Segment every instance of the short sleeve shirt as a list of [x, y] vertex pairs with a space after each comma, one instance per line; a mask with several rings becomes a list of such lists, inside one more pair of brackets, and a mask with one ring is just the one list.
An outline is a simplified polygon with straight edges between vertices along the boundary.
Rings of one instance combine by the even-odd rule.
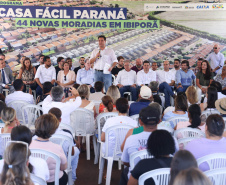
[[[196, 78], [199, 79], [199, 84], [202, 86], [209, 86], [210, 82], [210, 80], [205, 80], [205, 75], [200, 71], [196, 74]], [[211, 73], [210, 79], [213, 79], [213, 73]]]

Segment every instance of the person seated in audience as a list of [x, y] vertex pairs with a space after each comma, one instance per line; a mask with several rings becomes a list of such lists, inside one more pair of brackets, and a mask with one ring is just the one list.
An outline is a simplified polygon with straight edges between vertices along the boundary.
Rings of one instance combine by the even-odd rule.
[[1, 117], [2, 121], [6, 124], [5, 125], [1, 130], [1, 133], [11, 133], [12, 129], [17, 126], [21, 124], [20, 123], [17, 118], [16, 116], [16, 112], [13, 108], [9, 107], [5, 107], [1, 112]]
[[69, 66], [69, 70], [74, 71], [74, 67], [75, 68], [72, 64], [72, 58], [68, 57], [67, 59], [66, 57], [66, 62], [68, 62]]
[[[72, 138], [73, 142], [72, 149], [71, 159], [72, 173], [72, 178], [74, 182], [77, 178], [76, 175], [76, 171], [78, 163], [80, 151], [79, 150], [76, 146], [75, 142], [73, 138], [73, 133], [66, 129], [61, 129], [58, 127], [56, 130], [55, 134], [59, 134], [67, 136], [71, 138]], [[56, 108], [51, 108], [48, 113], [48, 114], [52, 114], [55, 115], [59, 122], [59, 126], [61, 124], [61, 117], [62, 113], [60, 109]], [[69, 148], [70, 143], [69, 143], [66, 141], [65, 141], [62, 147], [63, 147], [64, 152], [66, 156], [67, 156]], [[54, 137], [54, 134], [53, 135]]]
[[117, 56], [118, 63], [112, 70], [111, 72], [116, 78], [117, 76], [120, 71], [124, 69], [124, 58], [121, 56], [119, 56], [118, 58]]
[[134, 115], [139, 114], [139, 113], [141, 109], [146, 107], [151, 103], [152, 97], [152, 92], [150, 88], [146, 86], [142, 86], [140, 90], [139, 99], [139, 101], [137, 102], [135, 102], [130, 105], [129, 112], [129, 116], [130, 116]]
[[75, 68], [74, 67], [74, 71], [77, 77], [77, 74], [78, 70], [82, 69], [83, 67], [84, 69], [85, 59], [84, 57], [80, 57], [79, 62], [80, 64], [81, 65]]
[[24, 101], [30, 104], [34, 104], [34, 100], [33, 95], [29, 94], [30, 93], [25, 93], [23, 92], [24, 86], [23, 81], [20, 79], [16, 79], [13, 84], [15, 91], [12, 93], [6, 96], [6, 97], [5, 101], [7, 105], [13, 101], [19, 100]]
[[69, 68], [69, 64], [68, 62], [64, 62], [63, 65], [63, 70], [61, 70], [58, 72], [57, 79], [57, 84], [63, 88], [65, 88], [63, 89], [67, 88], [69, 89], [75, 82], [75, 74], [73, 70], [72, 72]]
[[[171, 118], [178, 116], [182, 117], [181, 116], [188, 118], [186, 117], [188, 117], [187, 108], [188, 110], [187, 100], [185, 96], [183, 95], [178, 95], [175, 99], [175, 107], [174, 111], [169, 111], [166, 113], [164, 115], [162, 120], [165, 121], [166, 121]], [[174, 129], [174, 126], [173, 127]]]
[[137, 73], [137, 84], [140, 88], [141, 87], [145, 85], [147, 86], [151, 83], [149, 82], [156, 81], [156, 72], [150, 69], [150, 65], [149, 61], [144, 61], [143, 64], [143, 70], [142, 70]]
[[57, 64], [59, 64], [55, 67], [56, 73], [56, 80], [58, 76], [58, 74], [59, 72], [65, 68], [63, 66], [65, 61], [63, 57], [58, 57], [57, 60]]
[[32, 66], [31, 61], [29, 58], [25, 58], [24, 62], [21, 68], [20, 69], [18, 79], [21, 79], [23, 82], [25, 87], [24, 88], [24, 92], [26, 92], [26, 86], [30, 87], [29, 88], [29, 92], [31, 93], [31, 90], [35, 90], [36, 88], [36, 82], [34, 78], [36, 73], [36, 68]]
[[78, 70], [76, 79], [76, 83], [81, 84], [79, 85], [85, 84], [89, 86], [91, 94], [92, 93], [96, 92], [95, 91], [93, 87], [95, 82], [94, 77], [94, 71], [91, 67], [91, 65], [89, 59], [86, 59], [85, 62], [85, 67], [81, 69]]
[[[212, 84], [211, 82], [210, 87], [215, 87], [217, 89], [218, 99], [220, 99], [226, 97], [226, 95], [222, 94], [222, 87], [221, 83], [220, 83], [216, 81], [212, 81]], [[207, 97], [205, 97], [204, 102], [204, 103], [207, 102]]]
[[0, 101], [0, 123], [4, 123], [4, 122], [1, 117], [1, 114], [2, 110], [3, 110], [7, 107], [5, 103], [6, 102]]
[[42, 95], [43, 84], [48, 81], [49, 83], [50, 81], [53, 85], [55, 83], [56, 77], [56, 72], [55, 68], [51, 65], [51, 60], [49, 56], [45, 56], [43, 60], [44, 62], [44, 64], [39, 66], [36, 73], [35, 77], [36, 83], [37, 81], [37, 86], [36, 90], [37, 96], [40, 95]]
[[[138, 58], [137, 60], [136, 58], [136, 65], [131, 68], [131, 70], [135, 71], [137, 73], [143, 69], [142, 62], [143, 64], [142, 59]], [[124, 64], [125, 64], [125, 63], [124, 62]]]
[[[206, 137], [207, 138], [198, 138], [191, 141], [186, 145], [185, 149], [191, 152], [194, 156], [197, 159], [210, 154], [219, 153], [226, 153], [226, 146], [225, 148], [226, 142], [226, 138], [222, 136], [225, 128], [225, 123], [223, 119], [220, 115], [216, 114], [211, 114], [213, 115], [209, 115], [206, 121], [205, 133]], [[200, 170], [204, 171], [209, 170], [208, 164], [204, 163], [199, 166]]]
[[[175, 68], [171, 69], [171, 71], [174, 75], [173, 74], [175, 80], [173, 81], [177, 82], [176, 81], [175, 77], [176, 79], [176, 76], [177, 71], [179, 71], [181, 69], [180, 66], [181, 61], [178, 59], [174, 59], [174, 67]], [[176, 85], [176, 84], [175, 83], [175, 85]]]
[[221, 74], [217, 74], [216, 78], [215, 76], [215, 81], [219, 82], [222, 86], [222, 94], [226, 95], [226, 65], [224, 65], [222, 69], [222, 73]]
[[4, 163], [3, 170], [1, 174], [1, 184], [10, 185], [16, 184], [25, 185], [34, 185], [31, 179], [30, 178], [30, 173], [27, 165], [28, 163], [29, 157], [31, 154], [29, 148], [28, 150], [28, 145], [25, 144], [27, 143], [10, 143], [6, 149], [4, 155]]
[[116, 84], [119, 88], [119, 90], [122, 98], [123, 96], [124, 98], [124, 93], [127, 92], [131, 92], [132, 100], [132, 101], [136, 101], [137, 97], [137, 85], [136, 87], [137, 79], [136, 73], [135, 71], [130, 69], [130, 61], [128, 60], [127, 59], [124, 63], [124, 67], [125, 69], [119, 72], [117, 77], [116, 80]]
[[169, 185], [173, 185], [175, 179], [179, 172], [183, 170], [188, 169], [193, 167], [194, 168], [198, 168], [197, 162], [193, 155], [188, 151], [186, 150], [179, 150], [174, 156], [171, 163], [170, 178], [170, 180]]
[[[129, 108], [128, 101], [126, 98], [119, 98], [116, 102], [116, 108], [119, 113], [118, 116], [109, 118], [106, 121], [103, 128], [102, 127], [101, 141], [104, 142], [105, 142], [105, 133], [108, 128], [113, 126], [120, 125], [128, 125], [134, 127], [135, 127], [138, 125], [136, 121], [131, 118], [127, 116], [127, 112]], [[113, 153], [112, 149], [114, 145], [114, 139], [109, 139], [108, 144], [109, 142], [109, 150], [108, 155], [111, 156], [113, 155]], [[103, 149], [103, 152], [105, 152], [105, 144], [102, 149]]]
[[0, 93], [0, 101], [5, 102], [5, 98], [4, 94]]
[[39, 95], [36, 100], [36, 104], [40, 103], [40, 102], [44, 101], [45, 98], [49, 95], [50, 95], [52, 87], [53, 87], [53, 84], [50, 82], [45, 82], [43, 85], [43, 90], [42, 88], [43, 92], [42, 95]]
[[40, 56], [39, 54], [39, 60], [37, 62], [40, 64], [35, 66], [37, 72], [38, 67], [43, 64], [44, 64], [44, 61], [43, 60], [45, 56], [41, 54]]
[[199, 102], [197, 91], [195, 87], [193, 86], [189, 86], [186, 91], [185, 94], [186, 94], [188, 106], [191, 106], [189, 105], [200, 103], [200, 100]]
[[70, 114], [74, 111], [80, 106], [82, 102], [77, 90], [75, 88], [71, 88], [71, 92], [72, 94], [75, 98], [74, 100], [65, 102], [62, 102], [64, 94], [63, 88], [59, 86], [55, 86], [57, 87], [53, 87], [51, 91], [51, 95], [48, 95], [44, 100], [42, 106], [43, 114], [47, 114], [49, 110], [53, 107], [59, 108], [62, 112], [62, 123], [69, 124], [70, 124]]
[[184, 170], [179, 173], [175, 179], [173, 185], [212, 185], [212, 184], [206, 175], [202, 173], [199, 169], [195, 168], [190, 168], [185, 170]]
[[193, 71], [188, 69], [189, 67], [189, 62], [186, 60], [185, 60], [181, 62], [181, 65], [182, 69], [178, 70], [176, 74], [176, 78], [177, 92], [184, 92], [186, 91], [188, 87], [192, 85], [193, 79], [194, 81], [196, 77]]
[[[226, 98], [222, 98], [215, 101], [215, 106], [217, 110], [221, 113], [221, 115], [223, 118], [226, 117]], [[1, 105], [0, 107], [0, 113], [1, 111]]]
[[157, 81], [151, 81], [149, 86], [152, 92], [152, 95], [154, 102], [159, 103], [159, 106], [160, 104], [163, 108], [165, 104], [165, 97], [159, 95], [158, 93], [159, 85]]
[[151, 67], [153, 71], [157, 71], [158, 67], [157, 62], [153, 62], [151, 66]]
[[207, 99], [207, 103], [201, 103], [200, 106], [202, 112], [205, 110], [211, 109], [215, 109], [216, 108], [215, 106], [215, 102], [218, 98], [218, 96], [217, 89], [215, 87], [209, 86], [211, 87], [208, 87], [206, 95]]
[[97, 83], [96, 81], [94, 85], [95, 93], [91, 93], [89, 97], [89, 100], [92, 101], [100, 101], [102, 98], [103, 97], [105, 96], [103, 89], [104, 85], [103, 82], [99, 81], [97, 81]]
[[[41, 158], [37, 158], [30, 156], [29, 157], [29, 161], [28, 166], [30, 173], [32, 173], [37, 176], [45, 180], [45, 181], [49, 180], [49, 172], [47, 164], [45, 160]], [[29, 146], [32, 140], [32, 133], [29, 128], [23, 125], [19, 125], [19, 126], [13, 128], [11, 132], [11, 141], [19, 141], [27, 143]], [[0, 160], [0, 174], [2, 173], [4, 162], [4, 160]]]
[[198, 75], [196, 74], [200, 71], [202, 71], [202, 62], [204, 59], [203, 58], [199, 58], [196, 63], [196, 67], [192, 69], [195, 75]]
[[[169, 132], [165, 130], [154, 130], [156, 131], [152, 132], [148, 139], [147, 144], [147, 148], [149, 155], [153, 156], [153, 158], [145, 159], [139, 161], [131, 172], [131, 175], [128, 182], [128, 185], [138, 185], [138, 180], [141, 175], [149, 171], [161, 168], [169, 168], [172, 160], [171, 154], [172, 156], [175, 152], [175, 142], [173, 138]], [[144, 183], [150, 185], [155, 185], [155, 184], [152, 178], [150, 178]]]
[[[62, 185], [66, 185], [68, 181], [68, 177], [66, 173], [66, 172], [63, 171], [67, 169], [67, 159], [63, 150], [61, 146], [57, 144], [51, 142], [49, 139], [55, 132], [59, 125], [59, 122], [55, 116], [51, 114], [44, 114], [37, 118], [35, 122], [35, 135], [38, 137], [32, 141], [29, 148], [32, 149], [40, 149], [55, 153], [57, 155], [60, 157], [60, 165], [59, 180], [59, 184]], [[47, 161], [49, 171], [50, 173], [50, 177], [48, 181], [47, 182], [48, 185], [53, 185], [55, 184], [54, 180], [55, 176], [55, 161], [51, 160]]]
[[113, 112], [117, 112], [116, 107], [117, 106], [113, 103], [113, 99], [109, 96], [107, 95], [103, 97], [102, 100], [101, 106], [99, 110], [99, 113]]
[[201, 129], [204, 133], [205, 131], [205, 124], [202, 124], [201, 126], [201, 117], [200, 119], [201, 114], [201, 110], [199, 106], [200, 105], [194, 104], [190, 106], [189, 105], [188, 111], [188, 115], [189, 121], [184, 121], [178, 122], [175, 128], [175, 130], [182, 129], [180, 128], [185, 128], [187, 127]]

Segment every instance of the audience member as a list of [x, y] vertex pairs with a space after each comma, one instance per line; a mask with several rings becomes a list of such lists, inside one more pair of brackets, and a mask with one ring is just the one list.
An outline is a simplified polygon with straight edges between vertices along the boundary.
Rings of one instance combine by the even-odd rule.
[[78, 70], [84, 68], [85, 60], [84, 56], [83, 58], [82, 56], [79, 60], [80, 66], [79, 66], [75, 68], [74, 69], [75, 74], [77, 75]]
[[43, 84], [48, 81], [49, 83], [50, 81], [53, 85], [56, 79], [56, 72], [55, 68], [51, 65], [51, 60], [49, 56], [45, 56], [43, 60], [44, 62], [44, 64], [39, 66], [36, 73], [35, 78], [36, 81], [38, 86], [37, 86], [36, 90], [37, 96], [40, 95], [42, 95]]
[[137, 97], [137, 88], [136, 84], [137, 80], [136, 73], [135, 71], [130, 69], [130, 61], [126, 60], [124, 63], [124, 67], [125, 69], [119, 72], [117, 77], [116, 80], [116, 84], [119, 88], [119, 90], [122, 98], [123, 96], [124, 98], [124, 93], [127, 92], [131, 92], [132, 100], [132, 101], [136, 101]]
[[8, 62], [5, 60], [5, 56], [1, 51], [0, 54], [0, 62], [2, 59], [5, 63], [5, 67], [8, 67], [10, 69], [11, 73], [12, 71], [9, 65], [8, 66]]
[[18, 100], [24, 101], [30, 104], [34, 104], [34, 102], [33, 95], [29, 94], [30, 93], [25, 93], [23, 92], [24, 86], [24, 84], [22, 80], [20, 79], [16, 79], [13, 84], [13, 86], [15, 90], [13, 93], [6, 96], [5, 102], [7, 105], [13, 101]]
[[38, 59], [39, 65], [37, 65], [35, 66], [36, 70], [36, 72], [39, 66], [44, 64], [44, 60], [43, 62], [45, 56], [41, 54], [39, 57], [39, 61]]
[[69, 66], [69, 70], [74, 71], [74, 66], [72, 64], [72, 60], [69, 56], [67, 59], [66, 57], [66, 62], [68, 62]]
[[114, 105], [115, 104], [117, 99], [120, 98], [120, 94], [119, 90], [116, 86], [112, 85], [113, 86], [110, 86], [106, 94], [106, 95], [110, 96], [113, 100]]
[[217, 75], [215, 78], [215, 81], [219, 82], [222, 86], [222, 94], [226, 95], [226, 65], [224, 65], [222, 69], [222, 73]]
[[164, 70], [158, 70], [156, 71], [157, 77], [157, 81], [158, 81], [160, 85], [159, 86], [159, 91], [163, 93], [164, 93], [165, 97], [165, 107], [166, 109], [169, 105], [170, 107], [170, 98], [171, 96], [175, 98], [176, 95], [174, 94], [173, 89], [171, 86], [174, 86], [175, 81], [175, 77], [173, 72], [169, 70], [169, 61], [164, 61], [163, 66], [164, 66]]
[[149, 86], [152, 92], [152, 96], [154, 100], [154, 102], [160, 103], [158, 104], [161, 105], [163, 107], [164, 107], [165, 101], [165, 97], [159, 95], [158, 93], [159, 87], [159, 83], [156, 81], [152, 81]]
[[125, 69], [124, 68], [124, 58], [122, 56], [118, 56], [120, 57], [117, 57], [118, 63], [112, 70], [112, 73], [116, 78], [118, 74], [121, 70]]
[[0, 123], [4, 123], [4, 122], [1, 117], [1, 114], [2, 110], [3, 110], [7, 107], [5, 103], [6, 102], [0, 101]]
[[142, 86], [146, 85], [147, 86], [149, 85], [151, 81], [156, 81], [156, 72], [150, 69], [150, 65], [149, 61], [144, 61], [143, 64], [143, 70], [139, 71], [137, 74], [137, 84], [138, 86]]
[[153, 71], [157, 71], [158, 67], [157, 62], [153, 62], [151, 67]]
[[45, 98], [43, 102], [42, 109], [44, 114], [48, 113], [49, 110], [53, 107], [59, 108], [62, 112], [62, 123], [69, 124], [70, 124], [70, 114], [78, 108], [81, 104], [81, 99], [79, 96], [78, 92], [75, 88], [71, 88], [71, 92], [72, 94], [75, 98], [75, 100], [70, 101], [62, 103], [64, 93], [63, 88], [59, 86], [55, 86], [57, 87], [53, 87], [51, 91], [51, 95], [49, 95]]
[[189, 86], [186, 91], [185, 94], [186, 94], [188, 106], [191, 106], [189, 105], [200, 103], [200, 100], [199, 102], [197, 91], [195, 87], [193, 86]]
[[45, 82], [43, 85], [43, 90], [42, 88], [43, 92], [42, 95], [40, 95], [38, 96], [36, 101], [37, 103], [38, 105], [38, 103], [43, 101], [48, 95], [50, 95], [51, 90], [53, 86], [54, 85], [50, 82]]
[[197, 162], [193, 155], [188, 151], [186, 150], [179, 150], [174, 156], [171, 163], [170, 178], [170, 180], [169, 185], [173, 185], [174, 181], [176, 177], [180, 171], [194, 167], [194, 168], [198, 168]]
[[116, 107], [117, 106], [113, 103], [113, 99], [109, 96], [107, 95], [103, 97], [102, 98], [102, 102], [99, 107], [99, 113], [113, 112], [117, 112]]
[[[149, 137], [147, 143], [147, 149], [150, 155], [154, 157], [152, 158], [140, 160], [131, 172], [131, 175], [128, 182], [128, 185], [138, 185], [138, 180], [141, 175], [149, 171], [161, 168], [169, 168], [172, 160], [171, 154], [172, 156], [175, 152], [175, 142], [173, 138], [169, 132], [165, 130], [155, 130]], [[155, 183], [152, 178], [151, 178], [146, 181], [145, 180], [145, 184], [151, 185], [155, 185]]]
[[89, 100], [92, 101], [100, 101], [102, 98], [103, 97], [105, 96], [103, 88], [104, 87], [103, 82], [99, 81], [97, 81], [97, 83], [96, 81], [94, 85], [95, 93], [91, 93], [89, 97]]
[[[217, 153], [226, 153], [226, 147], [225, 149], [226, 142], [226, 138], [222, 136], [225, 128], [225, 124], [223, 119], [220, 115], [216, 114], [211, 114], [213, 115], [209, 115], [206, 121], [206, 126], [205, 130], [206, 138], [201, 138], [195, 139], [188, 143], [185, 149], [191, 152], [194, 156], [197, 159], [210, 154]], [[200, 170], [204, 171], [209, 170], [209, 165], [208, 167], [207, 163], [202, 163], [199, 167]]]
[[1, 117], [2, 121], [6, 124], [5, 125], [1, 130], [1, 133], [11, 133], [12, 129], [20, 124], [16, 116], [16, 112], [13, 108], [9, 107], [5, 107], [1, 112]]
[[217, 108], [215, 106], [215, 102], [218, 98], [218, 96], [217, 89], [215, 87], [209, 86], [211, 87], [208, 87], [206, 95], [207, 99], [207, 103], [201, 103], [200, 105], [201, 111], [207, 110], [209, 109], [213, 109]]
[[[221, 115], [223, 118], [226, 117], [226, 98], [222, 98], [215, 101], [215, 106], [217, 110], [221, 113]], [[0, 111], [1, 113], [1, 109], [0, 107]]]
[[179, 59], [174, 59], [174, 67], [175, 68], [171, 69], [171, 73], [172, 71], [174, 75], [173, 76], [175, 77], [174, 80], [176, 83], [176, 76], [177, 70], [178, 72], [181, 68], [180, 67], [180, 63], [181, 63]]
[[[68, 181], [67, 173], [62, 170], [66, 170], [67, 166], [67, 159], [61, 146], [57, 144], [51, 142], [49, 139], [55, 132], [59, 125], [59, 122], [55, 116], [51, 114], [45, 114], [41, 116], [35, 121], [35, 134], [38, 138], [33, 140], [32, 141], [30, 145], [30, 149], [40, 149], [55, 153], [57, 155], [60, 157], [60, 165], [59, 180], [59, 184], [62, 185], [66, 185]], [[53, 185], [55, 184], [54, 180], [55, 176], [55, 161], [51, 159], [49, 159], [48, 161], [47, 159], [48, 168], [50, 173], [50, 177], [47, 184], [49, 185]]]
[[204, 59], [203, 58], [199, 58], [196, 63], [196, 67], [192, 69], [195, 75], [197, 75], [198, 72], [202, 71], [202, 62]]
[[188, 87], [192, 85], [192, 82], [196, 77], [193, 72], [193, 71], [188, 69], [189, 67], [189, 62], [187, 60], [183, 60], [185, 61], [182, 61], [181, 65], [182, 69], [178, 70], [176, 74], [176, 80], [177, 88], [177, 92], [185, 92]]
[[130, 116], [134, 115], [139, 114], [140, 110], [148, 106], [151, 102], [152, 96], [152, 92], [150, 88], [146, 86], [142, 86], [140, 90], [139, 99], [139, 101], [137, 102], [135, 102], [130, 105], [129, 112], [129, 116]]
[[[136, 65], [131, 68], [131, 70], [135, 71], [137, 73], [143, 69], [142, 62], [143, 64], [142, 59], [138, 58], [137, 60], [136, 58]], [[124, 64], [125, 64], [125, 63], [124, 62]]]
[[58, 57], [57, 60], [57, 64], [59, 64], [55, 67], [56, 73], [56, 78], [57, 80], [58, 72], [62, 70], [63, 70], [63, 66], [65, 61], [63, 57]]
[[5, 102], [5, 98], [4, 94], [0, 93], [0, 101]]
[[[219, 99], [226, 97], [226, 95], [222, 94], [222, 87], [221, 83], [220, 83], [216, 81], [212, 81], [212, 84], [211, 82], [210, 87], [215, 87], [216, 88], [218, 93], [217, 92], [218, 96], [218, 100]], [[205, 103], [205, 100], [204, 101]]]

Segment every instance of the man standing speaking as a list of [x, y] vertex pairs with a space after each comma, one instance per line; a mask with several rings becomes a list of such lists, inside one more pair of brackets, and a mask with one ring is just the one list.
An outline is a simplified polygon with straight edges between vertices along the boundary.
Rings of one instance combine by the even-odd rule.
[[112, 70], [116, 65], [118, 61], [114, 51], [112, 50], [114, 49], [108, 48], [106, 46], [106, 37], [103, 35], [102, 35], [98, 37], [99, 47], [99, 48], [93, 50], [92, 54], [91, 52], [90, 62], [91, 64], [94, 63], [94, 70], [95, 70], [94, 74], [94, 78], [95, 82], [98, 81], [100, 81], [104, 83], [105, 90], [107, 93], [108, 88], [112, 85], [112, 77], [111, 72]]

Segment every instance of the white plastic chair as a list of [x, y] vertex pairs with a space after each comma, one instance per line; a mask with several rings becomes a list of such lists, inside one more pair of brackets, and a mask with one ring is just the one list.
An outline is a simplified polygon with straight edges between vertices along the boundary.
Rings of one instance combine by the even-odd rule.
[[[111, 176], [112, 170], [113, 161], [121, 161], [121, 156], [122, 152], [120, 147], [124, 140], [127, 133], [129, 129], [133, 128], [132, 126], [119, 124], [120, 125], [113, 126], [108, 128], [105, 133], [105, 143], [101, 143], [101, 144], [105, 144], [105, 153], [102, 152], [102, 146], [101, 149], [100, 154], [101, 158], [100, 163], [100, 168], [99, 173], [98, 184], [101, 184], [102, 182], [103, 174], [105, 159], [108, 161], [107, 164], [107, 170], [106, 181], [106, 185], [110, 185]], [[109, 140], [109, 139], [107, 138], [112, 137], [113, 134], [115, 137], [115, 144], [113, 148], [109, 148], [108, 144]], [[113, 156], [109, 156], [109, 151], [110, 149], [113, 153]]]
[[154, 179], [155, 185], [168, 185], [170, 177], [170, 168], [161, 168], [159, 169], [153, 170], [145, 173], [139, 177], [138, 184], [140, 185], [144, 185], [146, 180], [150, 178]]
[[[72, 112], [70, 116], [71, 120], [71, 126], [72, 126], [75, 133], [75, 136], [85, 136], [86, 138], [86, 146], [87, 156], [87, 160], [90, 160], [90, 136], [93, 136], [94, 134], [94, 113], [86, 109], [82, 108], [77, 108], [76, 110]], [[94, 152], [96, 156], [96, 142], [95, 137], [93, 137], [93, 140]]]
[[11, 107], [15, 109], [17, 118], [22, 125], [23, 123], [22, 108], [24, 106], [29, 104], [25, 101], [17, 100], [15, 101], [10, 102], [10, 103], [6, 106]]
[[126, 93], [130, 98], [131, 99], [126, 98], [130, 101], [132, 101], [132, 96], [131, 92], [124, 92], [123, 97]]
[[159, 130], [165, 130], [169, 132], [169, 134], [170, 132], [172, 136], [174, 133], [174, 129], [170, 127], [158, 125], [157, 128]]
[[185, 121], [189, 121], [189, 118], [187, 117], [179, 116], [175, 116], [177, 117], [173, 117], [166, 120], [166, 121], [170, 123], [171, 127], [174, 128], [177, 124], [178, 122]]
[[199, 139], [194, 137], [190, 137], [188, 138], [183, 138], [178, 140], [178, 144], [180, 148], [180, 149], [184, 149], [189, 142], [195, 139]]
[[207, 163], [210, 170], [222, 168], [226, 168], [226, 153], [212, 153], [214, 154], [210, 154], [197, 159], [198, 167], [203, 163]]
[[98, 113], [99, 115], [99, 108], [101, 101], [93, 101], [95, 105], [97, 115]]
[[9, 94], [9, 90], [7, 89], [3, 89], [3, 92], [5, 92], [5, 96], [7, 96]]
[[220, 112], [218, 110], [214, 109], [210, 109], [206, 110], [202, 112], [200, 118], [201, 116], [201, 121], [204, 122], [206, 122], [206, 118], [207, 119], [209, 115], [214, 114], [220, 114]]
[[221, 169], [223, 168], [219, 169], [217, 169], [206, 171], [204, 173], [210, 180], [211, 181], [213, 185], [225, 185], [226, 183], [226, 168]]
[[0, 144], [4, 145], [2, 146], [3, 150], [3, 152], [6, 147], [8, 142], [11, 141], [11, 137], [10, 133], [2, 133], [1, 135], [0, 133], [1, 140], [2, 138], [2, 143], [0, 143]]
[[41, 116], [42, 112], [42, 108], [39, 106], [31, 104], [29, 104], [22, 107], [22, 109], [23, 123], [27, 125], [29, 128], [34, 130], [35, 128], [35, 120], [39, 117]]
[[98, 163], [98, 159], [100, 152], [100, 147], [101, 139], [102, 129], [107, 119], [113, 117], [117, 116], [119, 114], [116, 112], [110, 112], [106, 113], [102, 113], [98, 115], [96, 119], [97, 123], [98, 134], [97, 141], [96, 155], [95, 157], [94, 164], [97, 164]]
[[200, 130], [195, 128], [191, 128], [187, 127], [188, 128], [183, 128], [179, 129], [174, 132], [174, 136], [177, 138], [183, 138], [194, 137], [196, 138], [205, 137], [205, 133]]
[[75, 134], [73, 128], [71, 125], [63, 123], [60, 123], [59, 126], [60, 129], [65, 129], [69, 131], [70, 131], [74, 138]]
[[37, 105], [41, 107], [42, 107], [43, 101], [41, 103], [40, 101]]
[[0, 123], [0, 131], [3, 127], [4, 129], [5, 123]]
[[55, 169], [55, 185], [59, 185], [59, 179], [60, 165], [61, 161], [59, 156], [51, 152], [45, 150], [39, 149], [30, 149], [32, 157], [42, 158], [43, 159], [47, 162], [48, 159], [50, 158], [54, 159], [56, 164]]
[[131, 170], [134, 168], [138, 161], [142, 160], [143, 159], [152, 158], [152, 156], [150, 156], [147, 150], [148, 149], [146, 149], [139, 151], [135, 152], [130, 155], [130, 166]]
[[47, 185], [46, 181], [43, 179], [31, 173], [30, 172], [30, 177], [33, 183], [36, 184], [43, 185]]
[[136, 114], [129, 117], [136, 121], [138, 126], [140, 126], [139, 121], [139, 114]]
[[68, 185], [73, 185], [72, 174], [71, 160], [72, 148], [73, 141], [72, 138], [65, 135], [58, 134], [54, 134], [50, 139], [50, 141], [63, 147], [63, 144], [66, 142], [68, 142], [69, 146], [68, 150], [67, 148], [67, 153], [65, 155], [67, 156], [68, 162], [67, 170], [66, 171], [68, 175]]

